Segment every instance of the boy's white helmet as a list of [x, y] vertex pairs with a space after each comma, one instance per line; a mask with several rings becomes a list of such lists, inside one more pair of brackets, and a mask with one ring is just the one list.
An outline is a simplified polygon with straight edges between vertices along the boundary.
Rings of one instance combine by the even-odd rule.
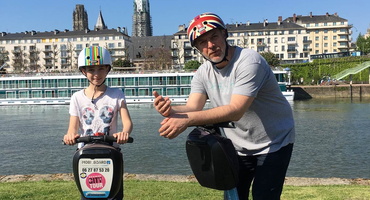
[[99, 65], [107, 65], [111, 66], [112, 64], [111, 56], [108, 50], [102, 47], [98, 46], [91, 46], [83, 49], [80, 53], [78, 57], [78, 68], [81, 70], [82, 67], [94, 66]]

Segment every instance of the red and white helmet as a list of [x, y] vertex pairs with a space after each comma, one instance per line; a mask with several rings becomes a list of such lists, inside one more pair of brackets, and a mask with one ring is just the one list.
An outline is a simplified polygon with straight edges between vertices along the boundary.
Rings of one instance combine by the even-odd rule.
[[80, 53], [78, 59], [78, 68], [81, 70], [82, 67], [92, 66], [99, 65], [107, 65], [111, 66], [112, 65], [111, 56], [108, 50], [102, 47], [98, 46], [91, 46], [83, 49]]
[[217, 15], [213, 13], [204, 13], [197, 16], [191, 21], [187, 30], [187, 34], [190, 41], [192, 48], [194, 45], [194, 41], [200, 36], [207, 32], [217, 28], [225, 29], [226, 31], [226, 27], [222, 19]]

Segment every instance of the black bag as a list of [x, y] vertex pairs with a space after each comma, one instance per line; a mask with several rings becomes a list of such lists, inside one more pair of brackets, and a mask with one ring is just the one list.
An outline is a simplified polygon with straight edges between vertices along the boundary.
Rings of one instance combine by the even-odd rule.
[[239, 167], [237, 154], [231, 140], [222, 136], [214, 129], [211, 130], [198, 127], [193, 130], [188, 136], [186, 143], [186, 150], [188, 159], [193, 172], [200, 185], [210, 188], [220, 190], [228, 190], [236, 187], [238, 180], [238, 171]]

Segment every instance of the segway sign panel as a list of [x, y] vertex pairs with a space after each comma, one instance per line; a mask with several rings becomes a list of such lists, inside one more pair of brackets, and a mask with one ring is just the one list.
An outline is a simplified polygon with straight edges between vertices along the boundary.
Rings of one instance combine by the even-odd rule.
[[108, 158], [98, 158], [94, 159], [86, 158], [81, 158], [78, 165], [80, 186], [84, 196], [87, 198], [108, 198], [112, 184], [113, 178], [113, 160]]

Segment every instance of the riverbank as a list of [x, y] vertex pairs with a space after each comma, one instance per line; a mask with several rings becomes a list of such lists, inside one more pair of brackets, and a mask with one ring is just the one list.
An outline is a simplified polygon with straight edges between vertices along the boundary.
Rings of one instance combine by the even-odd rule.
[[300, 100], [316, 98], [370, 98], [370, 84], [342, 84], [338, 85], [325, 85], [321, 86], [313, 85], [294, 85], [290, 87], [295, 93], [295, 100]]
[[[324, 185], [370, 185], [370, 179], [355, 179], [333, 178], [316, 178], [294, 177], [287, 177], [285, 181], [285, 185], [296, 186]], [[11, 182], [34, 181], [74, 181], [73, 174], [69, 173], [64, 173], [62, 174], [43, 174], [21, 175], [0, 175], [0, 183]], [[149, 180], [160, 181], [183, 182], [196, 182], [195, 177], [191, 175], [187, 176], [183, 175], [160, 175], [138, 174], [132, 174], [124, 173], [124, 180], [140, 180], [145, 181]]]

